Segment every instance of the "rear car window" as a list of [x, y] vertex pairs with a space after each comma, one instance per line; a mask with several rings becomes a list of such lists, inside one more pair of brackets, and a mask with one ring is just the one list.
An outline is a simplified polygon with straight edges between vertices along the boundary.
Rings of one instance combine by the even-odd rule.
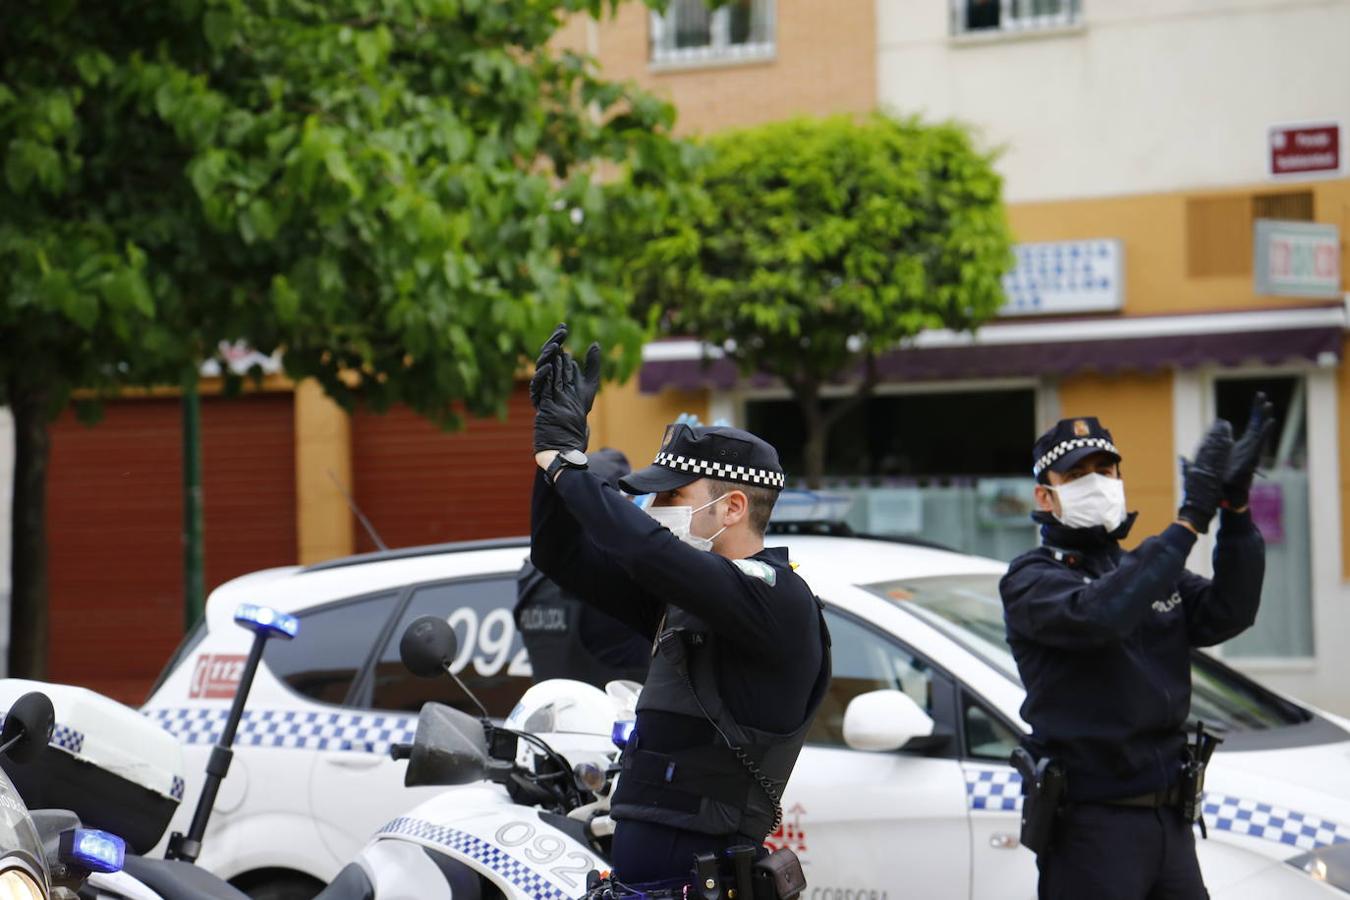
[[291, 641], [272, 640], [266, 644], [262, 659], [275, 676], [294, 691], [317, 702], [338, 705], [345, 701], [355, 679], [367, 660], [395, 607], [398, 592], [388, 592], [328, 605], [297, 614], [301, 625], [297, 636]]

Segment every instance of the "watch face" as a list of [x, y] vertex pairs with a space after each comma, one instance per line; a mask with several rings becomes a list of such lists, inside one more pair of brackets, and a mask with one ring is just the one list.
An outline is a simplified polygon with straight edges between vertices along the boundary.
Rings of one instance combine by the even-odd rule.
[[588, 464], [588, 457], [581, 451], [576, 449], [572, 449], [561, 452], [560, 456], [570, 465], [575, 466], [584, 466]]

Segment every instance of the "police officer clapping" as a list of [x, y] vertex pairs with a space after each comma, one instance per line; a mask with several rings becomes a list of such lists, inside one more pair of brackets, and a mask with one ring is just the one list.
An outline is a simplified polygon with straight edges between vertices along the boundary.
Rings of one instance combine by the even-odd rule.
[[[1196, 857], [1193, 829], [1205, 763], [1214, 743], [1204, 735], [1189, 741], [1186, 727], [1191, 695], [1190, 648], [1214, 645], [1238, 635], [1256, 620], [1264, 571], [1264, 545], [1247, 509], [1249, 489], [1271, 424], [1271, 405], [1258, 393], [1243, 436], [1234, 444], [1230, 424], [1216, 421], [1183, 471], [1184, 499], [1173, 523], [1129, 552], [1120, 547], [1136, 518], [1127, 514], [1120, 453], [1110, 433], [1091, 417], [1062, 420], [1036, 442], [1032, 461], [1042, 546], [1015, 559], [1000, 584], [1008, 639], [1027, 692], [1021, 712], [1032, 732], [1015, 758], [1026, 789], [1023, 841], [1037, 852], [1040, 898], [1118, 898], [1130, 900], [1207, 897]], [[1214, 551], [1212, 581], [1185, 570], [1187, 555], [1217, 513], [1221, 519]]]
[[539, 468], [533, 492], [531, 559], [538, 569], [565, 589], [639, 631], [653, 644], [650, 672], [639, 701], [635, 733], [624, 752], [611, 812], [617, 823], [612, 858], [617, 879], [658, 896], [679, 896], [696, 883], [699, 896], [723, 896], [737, 884], [734, 870], [765, 855], [761, 843], [781, 818], [781, 795], [829, 681], [828, 636], [817, 599], [789, 564], [785, 550], [764, 548], [766, 523], [785, 478], [774, 449], [747, 431], [723, 427], [669, 426], [654, 464], [619, 480], [625, 491], [655, 495], [649, 513], [635, 506], [588, 472], [586, 419], [599, 384], [600, 349], [592, 344], [584, 368], [563, 351], [564, 325], [544, 345], [530, 391], [536, 405], [534, 447]]

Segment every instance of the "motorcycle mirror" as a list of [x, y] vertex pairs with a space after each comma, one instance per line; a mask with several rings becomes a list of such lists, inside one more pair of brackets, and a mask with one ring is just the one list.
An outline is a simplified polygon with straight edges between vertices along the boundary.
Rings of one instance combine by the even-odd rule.
[[483, 724], [477, 719], [454, 708], [429, 701], [421, 708], [411, 754], [405, 776], [405, 786], [452, 786], [468, 784], [483, 780], [489, 767], [486, 735]]
[[411, 622], [401, 637], [399, 648], [401, 662], [415, 676], [428, 678], [440, 676], [445, 672], [457, 653], [457, 639], [453, 629], [445, 619], [430, 615], [424, 615]]
[[0, 729], [0, 751], [4, 751], [16, 763], [27, 764], [36, 760], [46, 749], [53, 733], [55, 715], [51, 700], [43, 693], [35, 691], [20, 696], [10, 708]]

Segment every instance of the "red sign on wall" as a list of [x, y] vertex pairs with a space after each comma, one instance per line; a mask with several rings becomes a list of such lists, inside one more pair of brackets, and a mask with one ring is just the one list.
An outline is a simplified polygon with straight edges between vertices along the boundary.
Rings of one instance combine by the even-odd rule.
[[1341, 130], [1339, 123], [1327, 123], [1314, 125], [1278, 126], [1271, 127], [1268, 134], [1269, 157], [1268, 169], [1270, 176], [1315, 175], [1334, 175], [1340, 172], [1342, 165]]
[[189, 690], [189, 697], [195, 699], [233, 699], [240, 682], [246, 657], [242, 655], [203, 654], [197, 657]]

